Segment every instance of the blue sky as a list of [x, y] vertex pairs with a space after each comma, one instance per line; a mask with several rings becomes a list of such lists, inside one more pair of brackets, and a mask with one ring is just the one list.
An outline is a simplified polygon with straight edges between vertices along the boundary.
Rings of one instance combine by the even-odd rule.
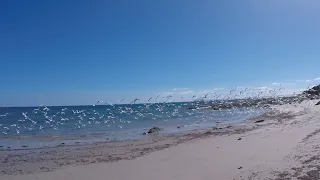
[[130, 100], [135, 97], [144, 97], [170, 91], [176, 88], [188, 88], [189, 92], [197, 92], [217, 88], [228, 88], [240, 86], [251, 87], [265, 87], [275, 82], [293, 84], [295, 88], [306, 88], [309, 83], [317, 83], [317, 79], [320, 75], [320, 38], [319, 33], [320, 1], [274, 0], [265, 1], [247, 0], [237, 1], [213, 0], [156, 0], [116, 0], [112, 1], [102, 0], [61, 0], [50, 1], [36, 0], [23, 1], [13, 0], [3, 0], [0, 6], [0, 60], [1, 64], [0, 79], [0, 106], [9, 106], [90, 104], [100, 99], [114, 102], [123, 98]]

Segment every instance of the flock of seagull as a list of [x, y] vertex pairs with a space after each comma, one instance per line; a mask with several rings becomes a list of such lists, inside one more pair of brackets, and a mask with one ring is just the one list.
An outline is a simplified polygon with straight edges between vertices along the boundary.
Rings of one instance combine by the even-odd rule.
[[[254, 90], [249, 88], [237, 90], [237, 88], [230, 90], [229, 93], [221, 94], [214, 92], [178, 97], [180, 94], [172, 94], [162, 97], [158, 95], [154, 97], [149, 97], [143, 103], [140, 98], [135, 98], [128, 104], [123, 104], [126, 99], [120, 99], [117, 105], [109, 102], [99, 100], [94, 105], [86, 107], [82, 106], [76, 107], [50, 107], [44, 106], [26, 110], [21, 108], [22, 113], [17, 111], [11, 112], [6, 112], [0, 115], [0, 131], [2, 135], [14, 135], [29, 134], [36, 135], [40, 132], [44, 133], [52, 131], [62, 132], [67, 129], [71, 130], [84, 129], [89, 126], [94, 126], [102, 128], [110, 127], [122, 129], [129, 124], [144, 120], [157, 120], [150, 123], [162, 121], [167, 122], [173, 119], [178, 120], [189, 118], [189, 119], [206, 120], [213, 120], [226, 118], [253, 114], [257, 111], [252, 108], [248, 108], [244, 110], [240, 110], [235, 108], [218, 111], [213, 111], [197, 109], [189, 110], [188, 107], [200, 105], [205, 106], [211, 104], [212, 100], [219, 99], [222, 101], [228, 101], [234, 99], [248, 97], [260, 98], [265, 96], [272, 97], [276, 97], [278, 93], [286, 90], [281, 87], [275, 90], [265, 89]], [[184, 101], [180, 103], [171, 103], [171, 101], [180, 101]]]

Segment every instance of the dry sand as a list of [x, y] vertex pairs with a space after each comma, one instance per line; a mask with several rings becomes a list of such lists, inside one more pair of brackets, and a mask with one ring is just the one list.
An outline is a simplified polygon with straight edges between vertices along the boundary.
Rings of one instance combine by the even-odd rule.
[[58, 180], [67, 179], [86, 180], [90, 179], [97, 180], [144, 180], [148, 179], [159, 180], [167, 179], [184, 180], [218, 180], [265, 179], [284, 180], [295, 179], [304, 180], [319, 179], [320, 163], [320, 106], [314, 106], [315, 101], [307, 101], [300, 104], [291, 104], [272, 107], [274, 113], [258, 117], [252, 120], [266, 120], [259, 124], [251, 123], [234, 128], [222, 130], [212, 130], [205, 132], [195, 132], [185, 135], [172, 135], [152, 138], [148, 140], [138, 141], [130, 141], [114, 143], [102, 143], [85, 146], [62, 147], [49, 149], [41, 149], [29, 151], [2, 151], [0, 156], [1, 180]]

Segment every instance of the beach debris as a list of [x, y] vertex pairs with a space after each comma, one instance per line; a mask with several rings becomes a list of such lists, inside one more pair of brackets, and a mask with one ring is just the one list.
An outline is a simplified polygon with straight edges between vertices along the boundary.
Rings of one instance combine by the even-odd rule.
[[241, 165], [238, 169], [240, 169], [238, 170], [242, 169], [242, 167]]
[[225, 128], [232, 128], [232, 126], [230, 125]]
[[260, 123], [266, 121], [264, 120], [258, 120], [253, 123]]
[[153, 128], [149, 129], [148, 134], [152, 133], [156, 133], [162, 130], [158, 127], [151, 127]]
[[238, 138], [237, 140], [242, 140], [242, 138]]
[[22, 148], [27, 148], [28, 146], [27, 145], [23, 145]]
[[320, 100], [319, 102], [315, 104], [315, 106], [320, 105]]
[[143, 132], [143, 135], [147, 135], [147, 133], [145, 132]]
[[177, 126], [178, 129], [182, 128], [180, 127], [182, 126]]

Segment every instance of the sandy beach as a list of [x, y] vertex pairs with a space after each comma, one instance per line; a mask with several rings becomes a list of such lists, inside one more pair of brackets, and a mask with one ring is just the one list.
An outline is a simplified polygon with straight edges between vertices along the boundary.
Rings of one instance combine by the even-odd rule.
[[[163, 136], [155, 136], [142, 140], [105, 143], [99, 143], [83, 146], [66, 146], [50, 148], [26, 150], [0, 151], [0, 180], [55, 180], [70, 179], [85, 180], [89, 179], [100, 180], [143, 180], [147, 179], [160, 180], [166, 179], [183, 180], [217, 180], [268, 179], [280, 180], [297, 179], [301, 180], [320, 179], [319, 151], [320, 145], [320, 107], [313, 105], [318, 101], [305, 101], [299, 104], [287, 104], [272, 107], [273, 112], [251, 119], [249, 123], [218, 129], [211, 129], [204, 131], [197, 131], [186, 134], [174, 134]], [[263, 122], [254, 123], [259, 120]]]

